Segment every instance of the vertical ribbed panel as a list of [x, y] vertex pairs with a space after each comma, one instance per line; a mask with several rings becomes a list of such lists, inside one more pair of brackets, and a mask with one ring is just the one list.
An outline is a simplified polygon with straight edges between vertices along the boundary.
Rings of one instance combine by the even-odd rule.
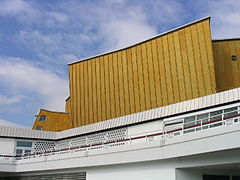
[[[239, 63], [240, 53], [239, 49], [240, 45], [240, 41], [239, 39], [237, 40], [231, 40], [213, 41], [213, 51], [215, 68], [216, 76], [216, 80], [217, 90], [218, 92], [235, 88], [240, 87], [240, 61]], [[232, 55], [233, 55], [237, 56], [237, 60], [234, 61], [230, 59]]]
[[[70, 85], [72, 116], [75, 127], [81, 126], [147, 110], [187, 100], [206, 95], [212, 94], [216, 92], [215, 84], [215, 78], [213, 75], [213, 62], [209, 23], [209, 19], [205, 19], [184, 27], [128, 48], [103, 55], [84, 61], [76, 63], [70, 65], [69, 71], [70, 77]], [[189, 104], [182, 108], [186, 110], [193, 105]], [[171, 114], [173, 109], [167, 109], [167, 114]], [[154, 115], [148, 113], [147, 117], [153, 117]]]
[[16, 176], [6, 177], [3, 179], [16, 180], [86, 180], [86, 172], [81, 172], [77, 173], [72, 173], [60, 174], [44, 175], [25, 176], [17, 177]]

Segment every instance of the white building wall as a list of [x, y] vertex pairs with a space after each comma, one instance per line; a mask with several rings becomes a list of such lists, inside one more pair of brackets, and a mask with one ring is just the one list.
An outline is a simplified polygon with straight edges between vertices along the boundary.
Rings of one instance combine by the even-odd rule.
[[0, 154], [3, 155], [14, 155], [15, 141], [15, 139], [9, 138], [0, 138]]
[[97, 180], [95, 179], [104, 180], [149, 180], [153, 179], [166, 180], [175, 180], [175, 168], [171, 167], [170, 168], [168, 163], [153, 162], [149, 163], [148, 162], [146, 163], [137, 163], [127, 164], [108, 166], [104, 166], [97, 168], [91, 168], [87, 169], [87, 180]]
[[131, 136], [139, 135], [139, 134], [143, 135], [148, 133], [149, 135], [151, 131], [152, 132], [162, 132], [163, 128], [163, 120], [157, 120], [159, 121], [154, 121], [146, 123], [136, 125], [128, 127], [128, 134], [129, 138]]

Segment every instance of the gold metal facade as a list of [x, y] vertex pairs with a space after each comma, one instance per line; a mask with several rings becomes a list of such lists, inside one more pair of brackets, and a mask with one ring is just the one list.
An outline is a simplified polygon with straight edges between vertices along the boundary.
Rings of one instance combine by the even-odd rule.
[[[41, 109], [38, 115], [37, 115], [32, 129], [36, 129], [38, 127], [36, 126], [42, 127], [44, 131], [60, 131], [72, 128], [71, 120], [69, 117], [69, 113], [59, 112], [54, 112], [42, 109]], [[42, 116], [46, 116], [46, 120], [44, 121], [40, 121], [40, 117]]]
[[[227, 40], [213, 41], [213, 49], [215, 68], [216, 76], [216, 80], [217, 90], [218, 92], [240, 87], [240, 59], [240, 39], [236, 40]], [[232, 60], [232, 56], [236, 56], [237, 60]]]
[[215, 71], [212, 50], [212, 43], [209, 22], [209, 18], [202, 20], [138, 44], [125, 49], [120, 50], [69, 65], [71, 108], [71, 118], [73, 123], [73, 127], [76, 127], [130, 114], [191, 99], [211, 94], [216, 93]]

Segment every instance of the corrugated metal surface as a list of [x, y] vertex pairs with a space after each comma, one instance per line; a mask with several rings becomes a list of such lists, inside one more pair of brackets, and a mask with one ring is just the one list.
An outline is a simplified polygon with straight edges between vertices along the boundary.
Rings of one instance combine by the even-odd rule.
[[[72, 127], [72, 123], [70, 120], [70, 118], [69, 113], [61, 112], [48, 111], [48, 110], [41, 109], [36, 118], [33, 127], [33, 129], [36, 129], [37, 125], [38, 126], [42, 127], [44, 131], [59, 131], [67, 129], [69, 129]], [[39, 121], [39, 120], [42, 115], [45, 115], [46, 117], [46, 121]], [[69, 102], [68, 103], [69, 105]]]
[[44, 131], [33, 130], [25, 128], [21, 128], [7, 127], [1, 127], [0, 125], [0, 137], [11, 137], [28, 138], [46, 139], [56, 139], [56, 135], [58, 135], [54, 132]]
[[[240, 86], [240, 61], [239, 63], [240, 57], [240, 39], [231, 39], [229, 40], [217, 40], [213, 41], [213, 51], [215, 67], [216, 74], [216, 78], [217, 92], [227, 90], [234, 88], [236, 88]], [[233, 55], [237, 56], [237, 60], [234, 61], [230, 59], [232, 55]]]
[[0, 136], [17, 137], [28, 138], [51, 139], [58, 139], [85, 134], [108, 129], [113, 128], [129, 125], [154, 119], [159, 118], [163, 118], [170, 115], [173, 115], [199, 109], [205, 108], [209, 108], [212, 106], [220, 105], [222, 104], [240, 100], [240, 88], [234, 89], [218, 93], [202, 97], [174, 104], [145, 111], [116, 118], [88, 125], [59, 132], [53, 132], [39, 131], [28, 129], [17, 128], [7, 127], [0, 127]]
[[218, 93], [190, 100], [166, 106], [145, 111], [138, 113], [133, 114], [124, 116], [101, 122], [100, 122], [93, 124], [67, 130], [61, 132], [57, 132], [58, 136], [58, 138], [64, 138], [70, 136], [78, 135], [107, 129], [112, 128], [133, 124], [146, 121], [153, 119], [159, 118], [163, 118], [167, 116], [186, 112], [203, 108], [205, 108], [226, 103], [233, 101], [240, 100], [240, 88], [236, 88], [238, 89], [234, 89], [227, 91]]
[[17, 176], [11, 177], [0, 177], [0, 180], [30, 180], [86, 180], [86, 172], [80, 172], [78, 173], [72, 173], [60, 174], [46, 175], [42, 175], [26, 176], [22, 176], [20, 177], [21, 176], [15, 177]]
[[77, 127], [106, 120], [163, 106], [215, 93], [216, 90], [212, 50], [209, 23], [209, 17], [181, 28], [136, 45], [128, 48], [110, 53], [84, 61], [69, 65], [71, 106], [72, 109], [73, 127]]

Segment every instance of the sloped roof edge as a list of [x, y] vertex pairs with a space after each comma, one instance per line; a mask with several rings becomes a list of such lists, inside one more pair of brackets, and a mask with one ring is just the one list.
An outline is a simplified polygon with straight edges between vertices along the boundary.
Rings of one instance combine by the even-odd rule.
[[147, 39], [146, 40], [135, 43], [126, 47], [125, 47], [118, 49], [107, 52], [102, 53], [92, 56], [85, 58], [69, 63], [68, 62], [68, 66], [84, 61], [89, 60], [93, 58], [99, 57], [105, 55], [119, 51], [130, 48], [137, 45], [151, 40], [155, 38], [163, 36], [170, 33], [186, 27], [194, 24], [205, 20], [208, 19], [210, 20], [210, 16], [208, 16], [197, 20], [183, 25], [165, 32], [158, 34], [157, 35]]

